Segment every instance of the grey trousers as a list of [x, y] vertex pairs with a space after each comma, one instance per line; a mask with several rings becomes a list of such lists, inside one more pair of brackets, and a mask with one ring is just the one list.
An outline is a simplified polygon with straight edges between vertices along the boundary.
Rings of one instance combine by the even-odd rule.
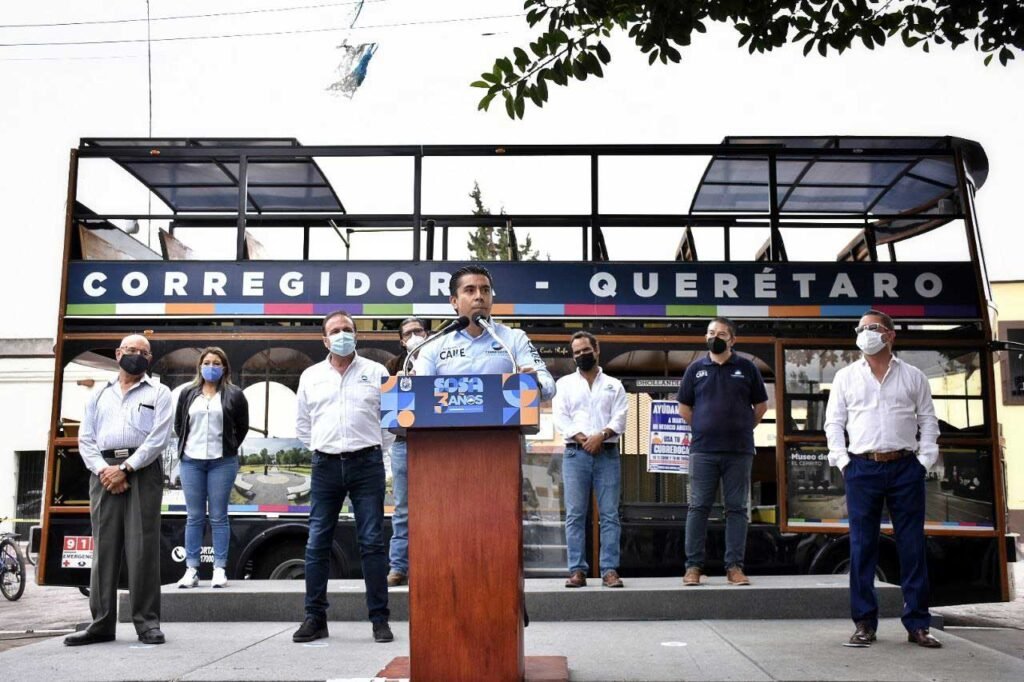
[[160, 626], [160, 529], [163, 480], [161, 465], [159, 461], [128, 474], [129, 490], [119, 495], [110, 494], [102, 485], [97, 476], [92, 476], [90, 483], [90, 514], [94, 544], [90, 584], [90, 605], [93, 621], [87, 630], [98, 635], [115, 635], [117, 620], [117, 593], [122, 564], [126, 564], [133, 624], [139, 634]]

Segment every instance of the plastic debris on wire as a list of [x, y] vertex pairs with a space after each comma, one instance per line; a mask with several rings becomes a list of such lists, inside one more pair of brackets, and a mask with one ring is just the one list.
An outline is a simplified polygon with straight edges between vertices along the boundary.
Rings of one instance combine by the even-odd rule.
[[366, 77], [369, 64], [378, 47], [377, 43], [362, 43], [350, 45], [346, 39], [337, 48], [343, 51], [343, 55], [337, 67], [338, 80], [327, 87], [328, 91], [338, 95], [343, 95], [351, 99]]

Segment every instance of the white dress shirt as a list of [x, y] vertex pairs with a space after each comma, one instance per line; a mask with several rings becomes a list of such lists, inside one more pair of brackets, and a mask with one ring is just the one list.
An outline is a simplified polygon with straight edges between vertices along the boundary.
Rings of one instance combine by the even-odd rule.
[[621, 381], [606, 374], [599, 368], [592, 386], [579, 370], [558, 380], [556, 384], [557, 388], [552, 407], [555, 423], [566, 442], [573, 442], [573, 436], [579, 433], [589, 436], [608, 428], [615, 434], [604, 442], [616, 443], [625, 430], [628, 407], [627, 396]]
[[306, 369], [301, 375], [297, 396], [296, 435], [306, 448], [332, 454], [346, 453], [372, 446], [390, 447], [395, 437], [380, 427], [380, 401], [382, 380], [389, 376], [385, 366], [357, 355], [342, 374], [332, 366], [329, 358]]
[[79, 432], [78, 447], [85, 466], [96, 475], [108, 465], [101, 451], [135, 447], [135, 452], [123, 462], [133, 470], [141, 469], [160, 458], [167, 444], [172, 426], [173, 410], [170, 389], [148, 375], [144, 377], [122, 394], [119, 378], [115, 378], [100, 388], [98, 392], [87, 401]]
[[[926, 469], [932, 468], [938, 457], [937, 439], [939, 431], [928, 380], [921, 370], [894, 357], [880, 383], [864, 358], [836, 372], [826, 410], [825, 428], [829, 449], [829, 463], [842, 469], [849, 463], [849, 453], [863, 453], [906, 449], [917, 451], [917, 458]], [[849, 445], [844, 436], [844, 428], [849, 437]]]
[[[514, 367], [507, 353], [486, 331], [479, 336], [473, 337], [465, 329], [448, 335], [444, 340], [426, 347], [416, 358], [414, 366], [416, 374], [420, 376], [464, 374], [498, 374], [514, 372]], [[555, 393], [555, 383], [543, 360], [525, 333], [520, 329], [514, 329], [493, 321], [494, 332], [510, 350], [521, 368], [535, 368], [542, 399], [551, 399]]]
[[209, 460], [223, 458], [224, 418], [220, 390], [209, 399], [200, 391], [194, 399], [188, 409], [189, 425], [189, 431], [186, 437], [184, 454], [192, 459]]

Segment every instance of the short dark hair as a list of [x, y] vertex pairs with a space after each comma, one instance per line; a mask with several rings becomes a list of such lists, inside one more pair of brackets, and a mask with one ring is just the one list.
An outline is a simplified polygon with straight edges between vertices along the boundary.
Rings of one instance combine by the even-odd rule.
[[418, 323], [425, 331], [429, 331], [429, 327], [424, 320], [418, 317], [412, 316], [414, 317], [409, 317], [401, 321], [398, 329], [401, 339], [402, 331], [407, 324], [414, 323]]
[[456, 270], [451, 276], [449, 287], [451, 296], [455, 296], [458, 290], [459, 282], [463, 276], [473, 274], [486, 276], [493, 289], [493, 280], [491, 275], [487, 269], [482, 266], [476, 265], [467, 265]]
[[888, 314], [874, 309], [871, 309], [863, 313], [861, 317], [868, 316], [875, 316], [882, 320], [887, 329], [892, 330], [895, 328], [893, 319]]
[[718, 316], [713, 318], [709, 323], [709, 325], [716, 322], [720, 323], [728, 327], [729, 332], [732, 337], [737, 337], [736, 328], [736, 324], [730, 319], [722, 316]]
[[599, 350], [599, 343], [596, 337], [590, 332], [581, 330], [574, 333], [570, 339], [570, 349], [572, 343], [576, 340], [581, 338], [588, 340], [595, 351]]
[[327, 328], [327, 322], [336, 317], [341, 316], [346, 316], [355, 327], [355, 321], [351, 314], [344, 310], [339, 309], [328, 313], [323, 319], [322, 324], [322, 331], [324, 336], [327, 336], [326, 330]]

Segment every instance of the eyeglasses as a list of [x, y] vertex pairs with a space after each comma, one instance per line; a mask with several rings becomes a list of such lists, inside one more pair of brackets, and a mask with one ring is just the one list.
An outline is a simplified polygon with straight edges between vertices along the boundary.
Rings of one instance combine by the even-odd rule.
[[400, 338], [405, 339], [409, 338], [413, 335], [425, 335], [426, 331], [420, 327], [418, 328], [412, 328], [407, 330], [400, 333]]
[[870, 323], [865, 325], [861, 325], [854, 328], [855, 332], [859, 334], [864, 331], [877, 331], [886, 332], [891, 330], [879, 323]]
[[142, 355], [148, 357], [153, 357], [150, 351], [143, 349], [136, 348], [130, 347], [120, 347], [119, 350], [121, 350], [123, 355]]

